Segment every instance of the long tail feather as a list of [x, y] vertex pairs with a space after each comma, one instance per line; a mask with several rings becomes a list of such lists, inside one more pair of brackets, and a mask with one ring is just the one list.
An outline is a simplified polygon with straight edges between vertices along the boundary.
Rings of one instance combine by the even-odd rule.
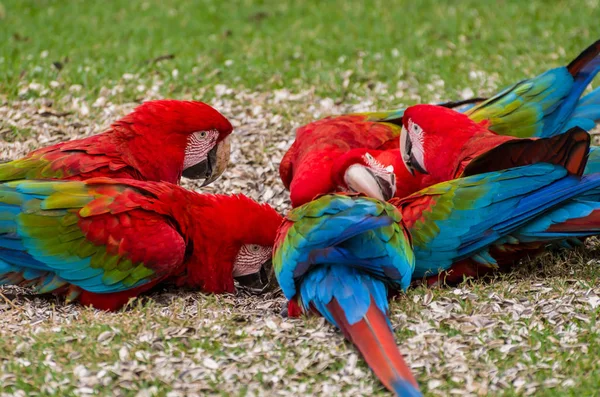
[[576, 77], [583, 72], [589, 72], [590, 67], [590, 63], [600, 54], [600, 40], [598, 40], [581, 53], [578, 57], [571, 62], [567, 67], [567, 69], [572, 76]]
[[379, 309], [372, 298], [369, 309], [363, 319], [351, 325], [344, 314], [343, 310], [335, 298], [326, 306], [347, 339], [351, 341], [359, 350], [369, 366], [388, 389], [403, 397], [420, 396], [417, 383], [398, 349], [387, 318]]

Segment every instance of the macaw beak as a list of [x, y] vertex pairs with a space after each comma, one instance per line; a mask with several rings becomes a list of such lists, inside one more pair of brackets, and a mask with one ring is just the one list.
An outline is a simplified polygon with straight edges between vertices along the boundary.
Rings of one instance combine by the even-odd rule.
[[402, 160], [406, 168], [410, 174], [414, 176], [415, 170], [423, 174], [428, 174], [428, 173], [424, 165], [419, 162], [415, 157], [413, 150], [413, 145], [407, 130], [403, 125], [401, 132], [400, 139], [400, 148]]
[[230, 155], [230, 138], [228, 136], [208, 152], [206, 159], [184, 170], [182, 174], [184, 177], [192, 179], [205, 179], [201, 186], [203, 187], [208, 185], [220, 177], [227, 167]]
[[396, 179], [392, 167], [389, 173], [377, 173], [368, 167], [360, 164], [354, 164], [348, 168], [345, 174], [345, 181], [349, 189], [355, 192], [362, 193], [370, 197], [376, 198], [383, 201], [386, 201], [394, 197], [396, 190]]
[[268, 259], [267, 261], [262, 264], [260, 269], [258, 272], [242, 276], [234, 277], [236, 281], [237, 281], [243, 286], [251, 288], [255, 290], [259, 293], [267, 292], [275, 288], [272, 288], [277, 285], [277, 281], [273, 272], [272, 260]]

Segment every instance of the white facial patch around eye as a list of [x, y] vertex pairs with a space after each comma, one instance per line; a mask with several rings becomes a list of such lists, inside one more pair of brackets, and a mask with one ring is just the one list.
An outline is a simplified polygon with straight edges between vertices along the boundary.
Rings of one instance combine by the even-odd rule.
[[206, 159], [209, 151], [213, 148], [219, 136], [218, 130], [209, 130], [207, 131], [199, 131], [194, 133], [189, 136], [185, 151], [183, 169], [186, 169], [199, 163]]
[[239, 277], [259, 272], [262, 265], [270, 259], [272, 254], [272, 247], [268, 246], [262, 246], [255, 244], [243, 244], [235, 259], [233, 269], [233, 277]]
[[393, 173], [394, 169], [393, 165], [386, 166], [373, 157], [370, 153], [366, 153], [363, 157], [365, 163], [371, 170], [373, 172], [379, 175], [384, 175]]
[[409, 118], [408, 123], [408, 134], [412, 145], [411, 150], [412, 155], [417, 162], [423, 166], [424, 164], [424, 138], [423, 129]]

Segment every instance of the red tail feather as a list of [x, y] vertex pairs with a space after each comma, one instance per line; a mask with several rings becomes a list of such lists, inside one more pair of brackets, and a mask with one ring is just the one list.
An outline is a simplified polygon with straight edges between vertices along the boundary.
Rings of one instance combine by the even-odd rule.
[[349, 324], [344, 313], [337, 300], [333, 299], [327, 306], [333, 317], [347, 339], [356, 346], [370, 367], [381, 381], [389, 390], [401, 395], [418, 395], [418, 384], [404, 360], [397, 346], [385, 316], [378, 308], [373, 300], [364, 318], [355, 324]]
[[580, 55], [567, 66], [568, 71], [572, 76], [576, 76], [589, 62], [600, 54], [600, 40], [598, 40], [581, 53]]
[[548, 228], [548, 232], [565, 233], [573, 232], [573, 233], [589, 231], [600, 231], [600, 210], [595, 210], [588, 215], [584, 217], [572, 219], [553, 225]]

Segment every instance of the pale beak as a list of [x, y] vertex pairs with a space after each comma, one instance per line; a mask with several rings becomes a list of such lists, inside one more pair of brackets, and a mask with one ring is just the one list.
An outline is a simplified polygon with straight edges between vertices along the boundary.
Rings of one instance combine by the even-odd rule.
[[384, 201], [386, 201], [394, 197], [396, 190], [396, 180], [393, 168], [390, 168], [391, 172], [383, 173], [377, 173], [365, 166], [358, 164], [354, 164], [348, 168], [345, 174], [345, 181], [349, 189], [355, 192], [364, 194], [371, 197]]
[[410, 174], [414, 176], [415, 170], [423, 174], [428, 174], [426, 168], [416, 158], [413, 151], [413, 145], [407, 130], [403, 125], [401, 132], [400, 139], [400, 148], [402, 160], [406, 168]]
[[230, 137], [228, 136], [208, 152], [206, 159], [184, 170], [182, 174], [184, 177], [192, 179], [205, 179], [201, 186], [203, 187], [208, 185], [220, 177], [227, 167], [230, 155]]

